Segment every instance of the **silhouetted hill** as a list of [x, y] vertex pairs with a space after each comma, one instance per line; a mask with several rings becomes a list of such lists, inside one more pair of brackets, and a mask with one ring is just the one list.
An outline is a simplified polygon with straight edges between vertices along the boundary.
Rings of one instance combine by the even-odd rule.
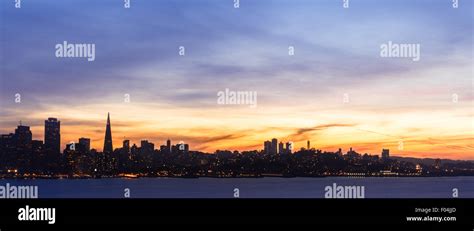
[[[417, 163], [421, 163], [427, 165], [433, 165], [435, 162], [436, 158], [422, 158], [406, 157], [393, 156], [389, 157], [392, 159], [396, 159], [396, 160], [409, 162], [417, 164]], [[474, 161], [458, 160], [444, 159], [440, 159], [442, 164], [449, 163], [456, 164], [454, 163], [470, 162], [474, 162]]]

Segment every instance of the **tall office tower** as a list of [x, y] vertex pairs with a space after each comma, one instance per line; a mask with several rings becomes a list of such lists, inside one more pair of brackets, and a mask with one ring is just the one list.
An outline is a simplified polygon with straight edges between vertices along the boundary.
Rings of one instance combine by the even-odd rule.
[[113, 152], [112, 137], [111, 130], [110, 117], [110, 113], [108, 113], [106, 129], [104, 144], [103, 152], [106, 153], [111, 153]]
[[123, 148], [122, 146], [123, 150], [125, 150], [127, 153], [130, 152], [130, 141], [128, 140], [124, 140], [123, 143]]
[[266, 154], [270, 154], [271, 152], [271, 142], [269, 141], [265, 141], [264, 144], [264, 153]]
[[[30, 168], [31, 158], [30, 153], [31, 155], [32, 139], [32, 134], [29, 126], [23, 126], [20, 124], [15, 131], [13, 138], [15, 146], [16, 152], [15, 159], [14, 163], [16, 164], [17, 168], [23, 170], [27, 170]], [[3, 156], [3, 153], [0, 153], [1, 156]]]
[[286, 150], [287, 154], [291, 154], [292, 152], [293, 146], [292, 148], [292, 143], [291, 142], [287, 142], [286, 145]]
[[310, 147], [310, 141], [308, 139], [307, 144], [307, 148], [309, 151]]
[[29, 126], [25, 126], [19, 125], [15, 130], [14, 136], [13, 136], [15, 144], [17, 148], [23, 149], [27, 148], [27, 149], [31, 148], [32, 138], [32, 134]]
[[385, 159], [383, 160], [388, 159], [389, 159], [389, 149], [383, 149], [382, 152], [381, 157], [382, 155], [382, 159]]
[[60, 143], [61, 145], [60, 136], [60, 121], [55, 118], [49, 118], [45, 120], [44, 141], [44, 147], [46, 151], [56, 154], [60, 153]]
[[285, 154], [284, 146], [283, 142], [280, 142], [278, 147], [278, 151], [280, 155], [283, 154]]
[[166, 152], [169, 154], [172, 152], [171, 147], [172, 149], [171, 145], [171, 141], [169, 138], [167, 141], [166, 149], [167, 148]]
[[89, 152], [90, 150], [90, 139], [88, 138], [80, 138], [79, 141], [79, 143], [84, 150], [84, 151]]
[[272, 155], [276, 155], [277, 153], [277, 147], [278, 143], [276, 138], [273, 138], [271, 142], [271, 153]]

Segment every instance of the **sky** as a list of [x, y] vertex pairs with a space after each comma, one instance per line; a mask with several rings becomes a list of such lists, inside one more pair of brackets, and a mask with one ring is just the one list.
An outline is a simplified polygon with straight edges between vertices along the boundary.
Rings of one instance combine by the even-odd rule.
[[[0, 134], [12, 133], [19, 122], [31, 126], [34, 139], [44, 140], [44, 119], [55, 117], [61, 121], [61, 147], [82, 137], [91, 138], [93, 148], [101, 150], [103, 146], [107, 113], [110, 112], [114, 148], [120, 147], [124, 138], [138, 144], [145, 139], [161, 146], [169, 137], [174, 144], [182, 141], [190, 144], [190, 149], [211, 152], [218, 149], [241, 150], [263, 149], [263, 141], [275, 138], [284, 142], [292, 141], [297, 149], [305, 146], [308, 139], [312, 147], [326, 151], [347, 150], [351, 147], [360, 153], [380, 154], [383, 148], [390, 148], [390, 155], [474, 160], [473, 1], [460, 1], [458, 8], [453, 8], [449, 0], [370, 0], [350, 1], [349, 8], [343, 8], [342, 1], [324, 0], [240, 0], [240, 8], [234, 8], [233, 0], [202, 0], [198, 1], [176, 0], [131, 0], [131, 8], [123, 8], [123, 1], [53, 0], [23, 1], [20, 9], [14, 8], [14, 1], [0, 1]], [[55, 46], [64, 42], [95, 44], [95, 60], [91, 62], [84, 58], [56, 58]], [[384, 58], [380, 56], [380, 46], [389, 42], [420, 45], [420, 60], [416, 62], [406, 58]], [[241, 105], [222, 105], [217, 103], [217, 92], [226, 90], [258, 92], [257, 106]], [[185, 47], [185, 56], [179, 56], [179, 46]], [[21, 103], [15, 103], [15, 94], [21, 94]], [[288, 55], [289, 46], [294, 47], [294, 55]], [[126, 94], [130, 95], [130, 103], [124, 100]]]

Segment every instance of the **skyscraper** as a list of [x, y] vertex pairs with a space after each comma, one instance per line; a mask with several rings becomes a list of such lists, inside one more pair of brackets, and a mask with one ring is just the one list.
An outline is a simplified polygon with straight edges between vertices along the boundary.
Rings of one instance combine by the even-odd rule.
[[110, 113], [108, 113], [106, 129], [104, 144], [103, 152], [106, 153], [112, 153], [113, 151], [112, 139], [111, 130], [110, 117]]
[[293, 146], [292, 148], [292, 143], [291, 142], [287, 142], [286, 145], [286, 152], [287, 154], [291, 154], [292, 152]]
[[166, 153], [170, 154], [172, 152], [171, 148], [172, 150], [171, 145], [171, 141], [168, 137], [166, 148], [167, 148]]
[[283, 142], [280, 142], [278, 148], [279, 155], [280, 154], [286, 154], [284, 153], [285, 149], [284, 151], [284, 146]]
[[14, 164], [16, 161], [16, 166], [21, 170], [26, 170], [30, 167], [30, 163], [31, 157], [30, 159], [32, 140], [32, 134], [29, 126], [23, 126], [20, 124], [15, 131], [13, 138], [16, 148], [16, 152]]
[[267, 141], [264, 142], [264, 153], [268, 155], [269, 154], [271, 153], [271, 142], [267, 140]]
[[28, 149], [31, 148], [32, 136], [32, 134], [30, 130], [30, 127], [28, 126], [19, 125], [15, 131], [13, 138], [14, 138], [15, 144], [17, 148], [26, 149], [24, 148]]
[[61, 153], [60, 152], [60, 142], [61, 144], [60, 137], [60, 121], [55, 118], [49, 118], [45, 120], [44, 141], [44, 146], [46, 150], [55, 154]]
[[278, 142], [276, 138], [273, 138], [271, 141], [271, 153], [272, 155], [276, 155], [277, 153], [277, 148]]
[[382, 159], [387, 160], [385, 159], [389, 159], [389, 149], [383, 149], [382, 152], [381, 157], [382, 155]]
[[90, 150], [90, 139], [88, 138], [80, 138], [79, 140], [79, 144], [81, 144], [81, 145], [84, 149], [84, 151], [89, 152]]
[[130, 140], [124, 140], [123, 143], [122, 149], [128, 153], [129, 151], [130, 153]]

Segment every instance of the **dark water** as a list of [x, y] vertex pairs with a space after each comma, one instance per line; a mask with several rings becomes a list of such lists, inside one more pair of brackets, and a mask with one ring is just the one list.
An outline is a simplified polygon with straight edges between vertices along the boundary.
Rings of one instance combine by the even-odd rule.
[[11, 185], [31, 185], [38, 186], [38, 193], [40, 198], [123, 198], [125, 188], [129, 188], [131, 198], [232, 198], [234, 194], [234, 188], [239, 188], [240, 198], [324, 198], [325, 188], [335, 183], [342, 186], [365, 186], [365, 198], [452, 198], [453, 188], [458, 188], [460, 198], [474, 198], [474, 177], [441, 177], [379, 178], [359, 178], [327, 177], [325, 178], [263, 178], [229, 179], [204, 178], [192, 179], [170, 178], [108, 179], [61, 179], [49, 180], [45, 179], [37, 180], [0, 180], [0, 185], [5, 186], [7, 182]]

